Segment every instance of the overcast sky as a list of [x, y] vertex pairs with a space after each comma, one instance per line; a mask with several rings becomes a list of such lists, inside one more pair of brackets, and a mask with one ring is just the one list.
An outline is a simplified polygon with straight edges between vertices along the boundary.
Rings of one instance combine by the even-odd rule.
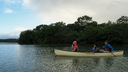
[[80, 17], [84, 15], [87, 15], [93, 18], [93, 20], [98, 22], [99, 23], [109, 22], [107, 21], [109, 20], [113, 22], [117, 22], [115, 21], [123, 15], [128, 16], [128, 8], [127, 10], [128, 4], [128, 0], [0, 0], [0, 39], [3, 38], [18, 38], [21, 31], [28, 29], [32, 29], [41, 24], [47, 24], [54, 23], [60, 21], [62, 21], [68, 24], [69, 23], [73, 23], [78, 19], [76, 18]]

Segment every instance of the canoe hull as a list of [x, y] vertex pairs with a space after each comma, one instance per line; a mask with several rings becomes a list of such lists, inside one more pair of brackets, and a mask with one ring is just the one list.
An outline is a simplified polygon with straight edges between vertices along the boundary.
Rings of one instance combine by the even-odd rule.
[[76, 52], [66, 51], [62, 50], [54, 49], [55, 54], [59, 56], [85, 56], [89, 57], [98, 56], [113, 56], [113, 54], [116, 56], [118, 56], [123, 55], [124, 51], [113, 52], [113, 53], [114, 54], [108, 53], [92, 53], [80, 52]]

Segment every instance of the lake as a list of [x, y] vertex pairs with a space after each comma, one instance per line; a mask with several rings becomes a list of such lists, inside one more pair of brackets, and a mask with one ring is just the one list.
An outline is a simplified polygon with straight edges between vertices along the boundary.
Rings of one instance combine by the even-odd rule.
[[[128, 72], [128, 44], [124, 44], [122, 45], [120, 44], [116, 45], [112, 45], [115, 51], [116, 50], [124, 50], [124, 55], [122, 56], [116, 57], [112, 56], [114, 57], [66, 57], [56, 56], [54, 53], [54, 49], [68, 50], [72, 50], [70, 44], [54, 44], [36, 45], [20, 45], [16, 43], [14, 43], [0, 42], [0, 72]], [[87, 44], [85, 45], [78, 45], [80, 51], [87, 51], [92, 49], [93, 45], [91, 44]], [[100, 47], [101, 49], [103, 45], [100, 45]]]

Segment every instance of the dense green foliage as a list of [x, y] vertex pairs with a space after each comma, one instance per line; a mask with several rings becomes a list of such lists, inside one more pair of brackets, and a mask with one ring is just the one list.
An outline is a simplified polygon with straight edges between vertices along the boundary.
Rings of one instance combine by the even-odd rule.
[[49, 25], [43, 25], [43, 24], [38, 26], [32, 30], [28, 30], [21, 32], [19, 40], [19, 44], [56, 44], [71, 43], [75, 40], [79, 42], [77, 43], [102, 43], [106, 40], [110, 41], [109, 42], [109, 43], [113, 43], [117, 44], [120, 43], [125, 44], [123, 43], [128, 43], [128, 17], [126, 16], [122, 16], [121, 18], [117, 19], [117, 22], [113, 22], [109, 21], [107, 23], [97, 24], [97, 22], [92, 20], [92, 19], [93, 18], [86, 15], [85, 16], [79, 17], [76, 22], [75, 22], [72, 24], [66, 24], [63, 22], [59, 22], [53, 23]]
[[18, 42], [18, 39], [0, 39], [0, 42]]

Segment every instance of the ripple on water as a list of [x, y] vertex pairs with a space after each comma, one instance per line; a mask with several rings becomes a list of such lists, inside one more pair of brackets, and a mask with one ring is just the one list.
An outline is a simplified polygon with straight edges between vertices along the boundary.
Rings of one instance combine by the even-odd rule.
[[[127, 55], [118, 57], [63, 57], [57, 56], [55, 55], [53, 50], [54, 48], [66, 50], [70, 50], [71, 48], [66, 46], [66, 47], [49, 46], [31, 45], [4, 45], [0, 46], [0, 72], [127, 72], [128, 70], [128, 57]], [[127, 52], [124, 53], [127, 54]]]

